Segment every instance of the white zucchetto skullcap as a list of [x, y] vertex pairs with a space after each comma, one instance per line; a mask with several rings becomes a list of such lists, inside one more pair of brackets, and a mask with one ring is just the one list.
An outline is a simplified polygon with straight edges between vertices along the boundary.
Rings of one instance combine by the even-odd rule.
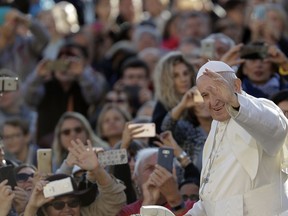
[[205, 71], [206, 68], [212, 70], [210, 71], [218, 73], [221, 72], [228, 72], [235, 73], [235, 72], [230, 66], [225, 63], [221, 61], [209, 61], [203, 65], [199, 70], [197, 74], [196, 80], [201, 76], [202, 76]]

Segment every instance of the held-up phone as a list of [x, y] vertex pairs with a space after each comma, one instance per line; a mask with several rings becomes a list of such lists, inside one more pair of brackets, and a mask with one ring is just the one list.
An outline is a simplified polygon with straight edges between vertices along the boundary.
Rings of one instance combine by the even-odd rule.
[[69, 62], [67, 60], [59, 59], [58, 60], [54, 60], [50, 62], [47, 63], [47, 68], [52, 71], [63, 71], [67, 70], [69, 66]]
[[268, 46], [263, 44], [254, 44], [252, 45], [245, 45], [241, 48], [240, 53], [240, 57], [244, 59], [263, 59], [267, 57], [268, 53]]
[[128, 127], [131, 128], [138, 126], [142, 126], [141, 127], [137, 129], [140, 131], [142, 130], [144, 131], [140, 133], [133, 136], [133, 138], [138, 138], [155, 137], [156, 135], [156, 130], [155, 123], [131, 123], [133, 124], [129, 124]]
[[105, 166], [114, 165], [124, 164], [128, 163], [127, 149], [115, 149], [113, 150], [109, 150], [97, 153], [98, 161], [99, 162], [101, 166]]
[[18, 77], [0, 77], [0, 92], [3, 92], [14, 91], [18, 90]]
[[157, 164], [161, 165], [163, 167], [168, 170], [168, 171], [172, 173], [173, 167], [174, 151], [172, 148], [166, 147], [160, 147], [158, 150], [158, 160]]
[[38, 172], [44, 174], [48, 174], [52, 173], [52, 150], [50, 149], [38, 149], [37, 152], [37, 164]]
[[53, 181], [46, 184], [43, 189], [43, 193], [45, 198], [57, 196], [66, 194], [74, 191], [70, 176], [69, 178], [68, 176], [67, 178]]
[[4, 166], [0, 168], [0, 182], [4, 181], [6, 178], [8, 181], [8, 185], [10, 185], [13, 190], [16, 185], [17, 187], [16, 178], [14, 172], [14, 167], [11, 165], [6, 165], [8, 166]]
[[205, 40], [201, 40], [201, 51], [200, 53], [202, 57], [205, 57], [211, 60], [213, 60], [215, 57], [215, 41], [212, 39], [203, 39]]

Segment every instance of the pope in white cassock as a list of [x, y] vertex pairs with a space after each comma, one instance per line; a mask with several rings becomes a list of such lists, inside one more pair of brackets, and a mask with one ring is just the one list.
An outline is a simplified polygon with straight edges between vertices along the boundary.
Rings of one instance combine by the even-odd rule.
[[197, 86], [213, 119], [212, 126], [204, 147], [203, 154], [200, 194], [200, 199], [185, 216], [270, 216], [278, 215], [287, 210], [288, 200], [284, 188], [284, 183], [288, 176], [281, 171], [281, 164], [284, 158], [283, 153], [283, 148], [288, 132], [288, 123], [286, 118], [278, 106], [269, 100], [261, 98], [252, 97], [241, 90], [241, 81], [237, 78], [233, 69], [225, 63], [218, 61], [209, 61], [200, 68], [196, 80]]

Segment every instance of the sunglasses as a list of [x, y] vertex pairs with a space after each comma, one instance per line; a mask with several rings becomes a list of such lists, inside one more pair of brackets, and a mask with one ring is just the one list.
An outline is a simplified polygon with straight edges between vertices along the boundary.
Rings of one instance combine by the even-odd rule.
[[123, 103], [128, 101], [124, 99], [115, 99], [117, 100], [110, 99], [106, 99], [106, 103]]
[[34, 173], [29, 174], [23, 173], [19, 173], [21, 174], [17, 174], [16, 177], [16, 181], [20, 183], [22, 182], [26, 182], [30, 177], [33, 178], [34, 177]]
[[65, 208], [66, 204], [67, 204], [69, 208], [75, 208], [79, 206], [80, 205], [80, 201], [77, 199], [73, 199], [66, 202], [62, 201], [55, 201], [48, 204], [47, 207], [50, 206], [51, 206], [56, 210], [63, 210]]
[[80, 134], [83, 130], [83, 128], [79, 126], [80, 127], [77, 127], [69, 129], [65, 129], [60, 132], [60, 134], [62, 134], [66, 136], [70, 135], [72, 131], [73, 131], [78, 134]]
[[189, 195], [183, 194], [185, 195], [182, 195], [183, 200], [186, 201], [189, 199], [192, 201], [198, 201], [199, 199], [199, 195], [197, 194], [193, 194]]

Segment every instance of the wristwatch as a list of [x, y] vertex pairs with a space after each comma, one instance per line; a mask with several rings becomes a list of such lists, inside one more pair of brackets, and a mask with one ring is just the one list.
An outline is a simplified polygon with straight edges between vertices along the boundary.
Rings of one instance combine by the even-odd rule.
[[187, 157], [187, 153], [184, 151], [180, 152], [182, 153], [177, 157], [177, 160], [181, 163], [182, 160]]

